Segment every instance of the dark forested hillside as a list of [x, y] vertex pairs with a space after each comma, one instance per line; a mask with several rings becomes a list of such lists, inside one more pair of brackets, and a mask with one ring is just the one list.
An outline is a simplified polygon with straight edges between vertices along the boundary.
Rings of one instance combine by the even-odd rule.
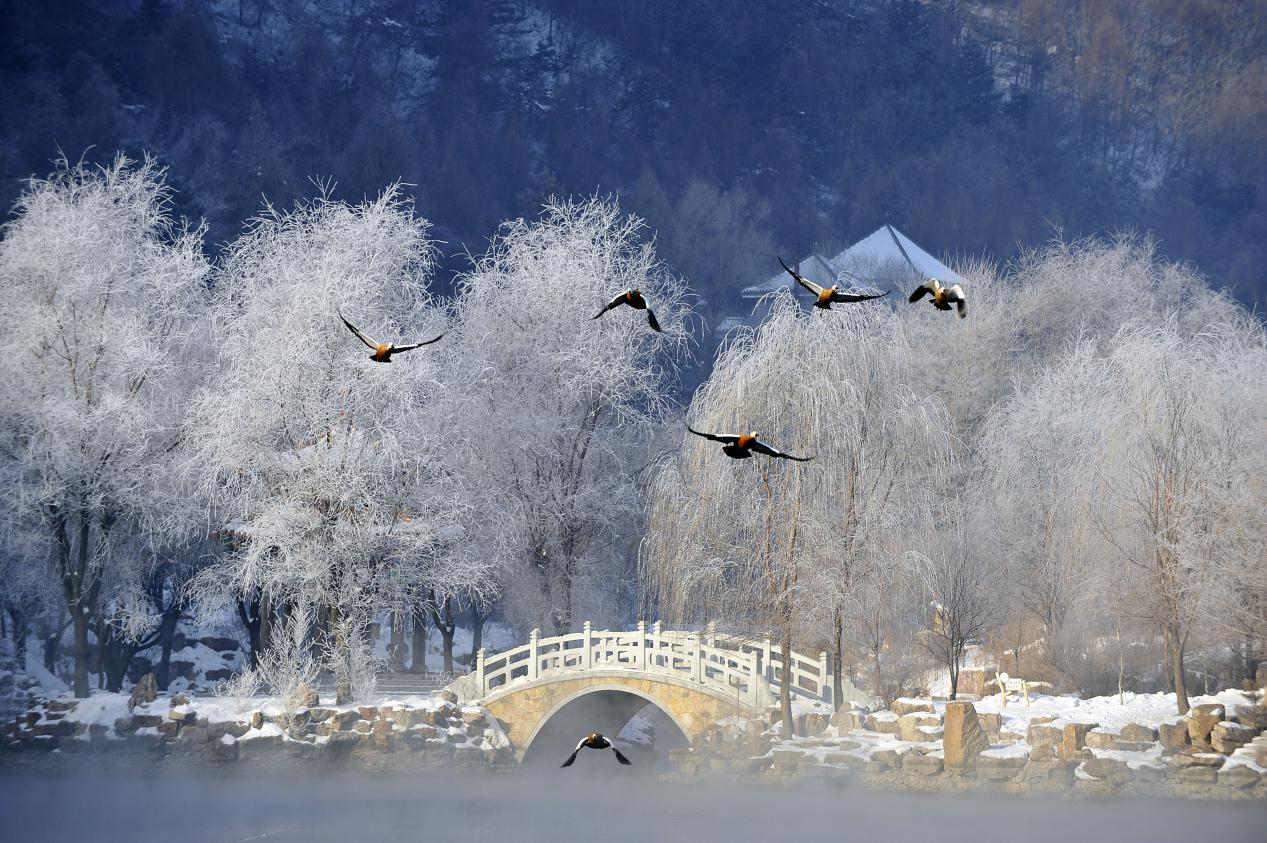
[[706, 297], [705, 314], [734, 310], [736, 289], [776, 270], [772, 255], [841, 246], [889, 221], [935, 252], [1003, 257], [1051, 237], [1129, 228], [1155, 230], [1168, 257], [1188, 259], [1247, 302], [1267, 299], [1267, 23], [1267, 6], [1250, 0], [1129, 0], [1113, 3], [1026, 0], [843, 0], [796, 3], [658, 0], [335, 0], [294, 4], [277, 0], [0, 0], [0, 201], [10, 207], [27, 175], [46, 173], [59, 149], [72, 158], [149, 150], [169, 166], [181, 212], [208, 220], [211, 244], [226, 241], [267, 200], [283, 206], [314, 191], [311, 178], [332, 179], [343, 197], [356, 198], [401, 178], [452, 253], [479, 247], [501, 219], [529, 214], [550, 194], [616, 193], [658, 231], [661, 254]]

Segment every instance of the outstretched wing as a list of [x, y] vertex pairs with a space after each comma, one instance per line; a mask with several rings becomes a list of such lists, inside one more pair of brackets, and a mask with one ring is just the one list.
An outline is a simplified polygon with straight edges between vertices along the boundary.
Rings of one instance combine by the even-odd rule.
[[443, 338], [444, 334], [441, 334], [433, 339], [408, 345], [393, 346], [392, 349], [393, 353], [399, 353], [412, 350], [421, 347], [432, 344]]
[[613, 745], [611, 748], [615, 755], [619, 763], [623, 765], [631, 765], [630, 761]]
[[813, 459], [812, 457], [803, 458], [794, 456], [781, 452], [758, 440], [755, 440], [751, 446], [751, 450], [767, 455], [772, 457], [797, 461], [809, 461]]
[[702, 432], [695, 430], [688, 425], [688, 431], [698, 436], [714, 441], [726, 444], [733, 444], [739, 441], [739, 435], [733, 434], [711, 434]]
[[661, 327], [653, 312], [650, 308], [647, 308], [648, 325], [656, 332], [661, 332]]
[[865, 301], [883, 297], [888, 295], [888, 291], [877, 294], [861, 294], [837, 292], [833, 294], [831, 301], [833, 302], [848, 303]]
[[580, 750], [585, 744], [587, 738], [582, 738], [574, 750], [561, 767], [567, 767], [573, 764]]
[[918, 287], [910, 294], [909, 301], [914, 302], [920, 300], [924, 295], [934, 293], [933, 279], [929, 279]]
[[378, 343], [352, 324], [338, 311], [340, 318], [350, 331], [364, 343], [368, 347], [373, 350], [377, 350]]
[[820, 296], [824, 288], [810, 281], [789, 267], [782, 260], [780, 256], [778, 259], [783, 268], [802, 286], [816, 296]]
[[961, 285], [956, 284], [945, 290], [945, 297], [947, 301], [958, 303], [957, 304], [958, 313], [960, 318], [966, 317], [966, 295]]
[[597, 319], [610, 310], [626, 302], [626, 293], [622, 292], [615, 297], [596, 314], [592, 319]]

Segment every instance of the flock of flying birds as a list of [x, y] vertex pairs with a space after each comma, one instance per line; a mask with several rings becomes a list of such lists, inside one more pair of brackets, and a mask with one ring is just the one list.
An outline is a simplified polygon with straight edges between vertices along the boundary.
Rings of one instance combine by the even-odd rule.
[[[733, 459], [747, 459], [754, 453], [776, 458], [805, 462], [814, 457], [798, 457], [780, 451], [761, 441], [756, 431], [744, 434], [699, 432], [688, 425], [688, 430], [693, 434], [722, 444], [722, 453]], [[797, 283], [816, 296], [814, 307], [829, 311], [832, 304], [855, 303], [883, 297], [889, 293], [867, 294], [844, 292], [836, 285], [824, 287], [809, 280], [785, 264], [780, 257], [779, 262]], [[939, 310], [948, 311], [956, 307], [960, 318], [966, 317], [966, 296], [960, 284], [944, 287], [937, 278], [929, 278], [910, 294], [909, 301], [914, 302], [931, 295], [930, 303]], [[445, 334], [421, 342], [399, 345], [373, 339], [350, 322], [339, 312], [340, 318], [349, 330], [371, 350], [370, 360], [380, 363], [390, 363], [393, 355], [416, 349], [439, 341]], [[597, 320], [609, 311], [621, 306], [646, 311], [649, 326], [659, 333], [661, 327], [642, 293], [636, 289], [628, 289], [617, 295], [592, 318]], [[598, 733], [591, 733], [582, 739], [561, 767], [572, 765], [581, 749], [612, 749], [620, 765], [632, 764], [606, 737]]]

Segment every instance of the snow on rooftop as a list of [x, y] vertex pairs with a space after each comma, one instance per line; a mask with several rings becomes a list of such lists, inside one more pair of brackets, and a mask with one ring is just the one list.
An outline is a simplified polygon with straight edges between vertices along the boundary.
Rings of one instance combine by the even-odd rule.
[[[881, 289], [903, 289], [912, 281], [934, 276], [946, 283], [962, 283], [964, 279], [890, 224], [884, 225], [830, 259], [814, 252], [792, 267], [810, 280], [823, 285], [839, 283], [846, 287], [875, 287]], [[740, 294], [745, 298], [757, 298], [793, 284], [792, 278], [781, 269], [777, 274], [762, 282], [745, 287]]]

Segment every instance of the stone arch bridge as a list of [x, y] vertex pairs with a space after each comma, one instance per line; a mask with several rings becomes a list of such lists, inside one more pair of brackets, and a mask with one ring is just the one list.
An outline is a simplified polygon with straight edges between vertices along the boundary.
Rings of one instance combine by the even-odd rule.
[[[557, 729], [584, 722], [587, 730], [615, 736], [630, 718], [650, 702], [668, 716], [691, 745], [700, 741], [713, 724], [730, 716], [757, 717], [777, 703], [781, 682], [789, 681], [793, 697], [831, 703], [833, 681], [826, 652], [812, 658], [793, 652], [787, 668], [770, 641], [727, 638], [705, 631], [664, 631], [658, 621], [649, 631], [642, 622], [632, 631], [594, 630], [588, 621], [579, 632], [541, 639], [539, 630], [532, 630], [528, 643], [493, 655], [479, 650], [474, 671], [450, 686], [464, 701], [482, 704], [506, 727], [508, 736], [520, 761], [535, 740], [550, 731], [552, 719]], [[865, 698], [847, 680], [844, 684], [846, 699]]]

